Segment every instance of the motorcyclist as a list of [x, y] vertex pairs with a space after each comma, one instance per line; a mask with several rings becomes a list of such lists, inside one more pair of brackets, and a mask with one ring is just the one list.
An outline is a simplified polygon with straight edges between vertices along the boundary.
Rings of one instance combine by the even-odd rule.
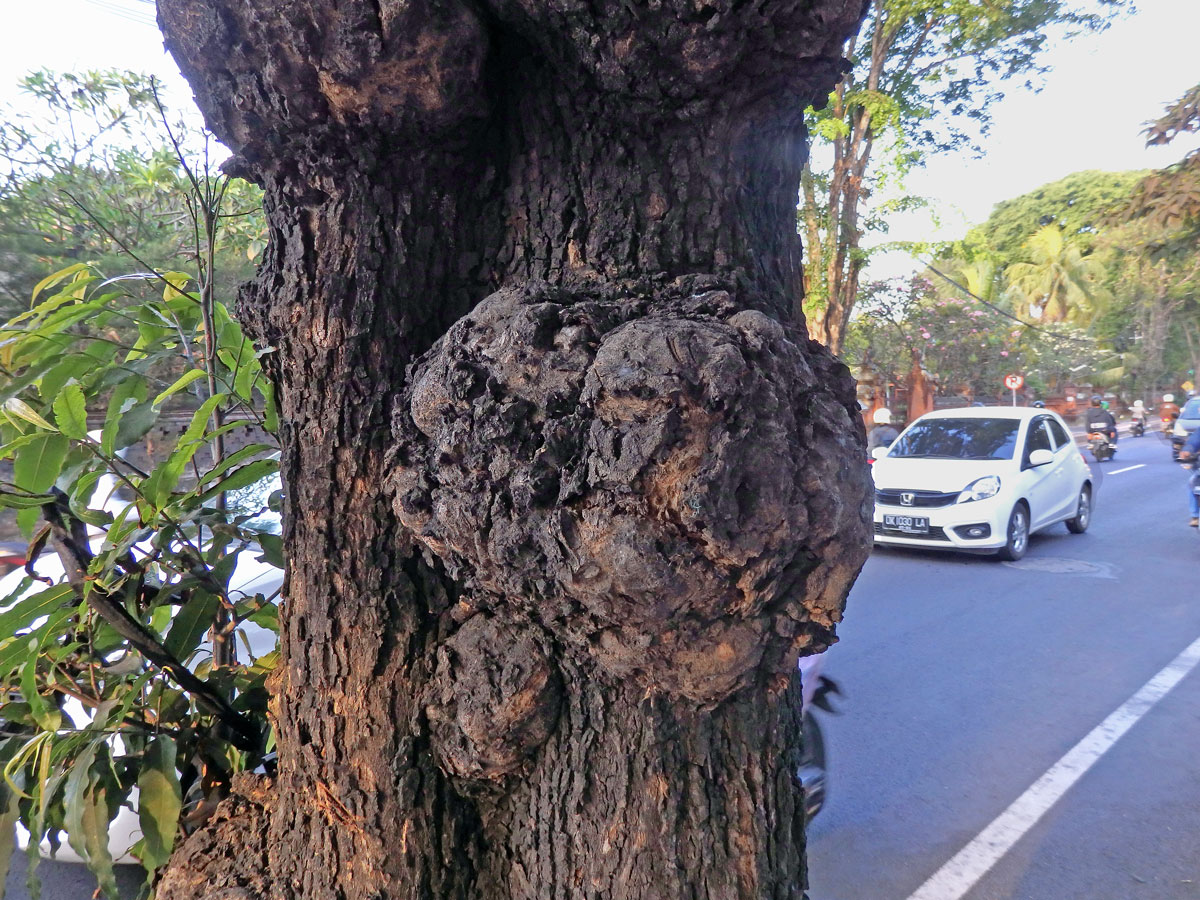
[[873, 417], [874, 426], [868, 436], [868, 453], [881, 446], [887, 447], [899, 437], [899, 432], [892, 424], [892, 415], [889, 409], [885, 407], [881, 407], [874, 412]]
[[1169, 431], [1180, 412], [1180, 408], [1174, 401], [1174, 396], [1171, 392], [1163, 395], [1159, 410], [1160, 419], [1162, 420], [1164, 430]]
[[1129, 420], [1132, 425], [1132, 432], [1136, 438], [1146, 433], [1146, 426], [1151, 423], [1146, 412], [1146, 404], [1139, 400], [1135, 400], [1132, 407], [1129, 407]]
[[[1200, 475], [1200, 470], [1193, 465], [1192, 477], [1189, 481], [1189, 491], [1190, 527], [1200, 527], [1200, 498], [1195, 491], [1195, 481]], [[1200, 454], [1200, 427], [1192, 432], [1180, 451], [1180, 459], [1185, 460], [1194, 460], [1196, 456]]]
[[1089, 432], [1100, 432], [1106, 435], [1112, 442], [1116, 443], [1116, 425], [1115, 420], [1110, 412], [1102, 406], [1103, 398], [1099, 395], [1092, 395], [1086, 419], [1086, 426]]

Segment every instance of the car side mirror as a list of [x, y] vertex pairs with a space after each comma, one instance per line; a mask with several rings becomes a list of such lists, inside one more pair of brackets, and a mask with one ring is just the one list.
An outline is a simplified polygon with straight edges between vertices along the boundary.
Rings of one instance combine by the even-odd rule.
[[1054, 459], [1054, 455], [1052, 451], [1044, 449], [1038, 449], [1031, 452], [1029, 456], [1029, 463], [1030, 467], [1038, 467], [1052, 463]]
[[873, 458], [877, 460], [886, 457], [889, 452], [889, 447], [885, 446], [879, 446], [874, 449], [871, 454]]

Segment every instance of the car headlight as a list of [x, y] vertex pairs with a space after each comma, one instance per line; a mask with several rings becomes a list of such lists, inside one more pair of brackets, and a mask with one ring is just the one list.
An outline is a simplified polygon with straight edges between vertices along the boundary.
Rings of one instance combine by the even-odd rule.
[[1188, 433], [1179, 420], [1176, 421], [1172, 432], [1174, 436], [1181, 437], [1187, 437]]
[[994, 496], [999, 492], [1001, 484], [1000, 477], [993, 475], [988, 475], [980, 478], [968, 485], [959, 495], [956, 502], [961, 503], [990, 498]]

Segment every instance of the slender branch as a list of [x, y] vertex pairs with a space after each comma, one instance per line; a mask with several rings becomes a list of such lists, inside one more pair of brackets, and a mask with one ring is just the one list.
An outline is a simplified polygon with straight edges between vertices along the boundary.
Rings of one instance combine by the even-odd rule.
[[168, 650], [158, 637], [151, 632], [128, 612], [118, 599], [109, 594], [105, 587], [88, 576], [92, 555], [83, 523], [71, 514], [64, 495], [59, 492], [55, 499], [43, 506], [43, 513], [51, 528], [52, 539], [63, 563], [67, 579], [79, 597], [150, 663], [171, 677], [183, 689], [194, 696], [198, 704], [216, 717], [230, 730], [232, 742], [241, 749], [256, 753], [260, 748], [262, 736], [250, 720], [231, 706], [225, 697], [193, 673]]

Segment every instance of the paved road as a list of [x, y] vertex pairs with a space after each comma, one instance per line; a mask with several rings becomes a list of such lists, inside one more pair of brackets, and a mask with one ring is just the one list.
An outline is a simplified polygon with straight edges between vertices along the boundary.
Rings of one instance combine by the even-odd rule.
[[[1104, 464], [1093, 525], [1085, 536], [1073, 536], [1061, 525], [1032, 540], [1029, 555], [1020, 564], [924, 551], [876, 550], [851, 595], [841, 642], [830, 651], [825, 670], [844, 686], [843, 716], [824, 719], [833, 771], [829, 804], [809, 830], [812, 900], [906, 900], [1072, 748], [1200, 636], [1200, 534], [1187, 527], [1185, 477], [1158, 436], [1138, 439], [1122, 438], [1117, 458]], [[1128, 731], [972, 888], [928, 895], [939, 900], [1190, 900], [1200, 897], [1200, 671], [1197, 667]]]

